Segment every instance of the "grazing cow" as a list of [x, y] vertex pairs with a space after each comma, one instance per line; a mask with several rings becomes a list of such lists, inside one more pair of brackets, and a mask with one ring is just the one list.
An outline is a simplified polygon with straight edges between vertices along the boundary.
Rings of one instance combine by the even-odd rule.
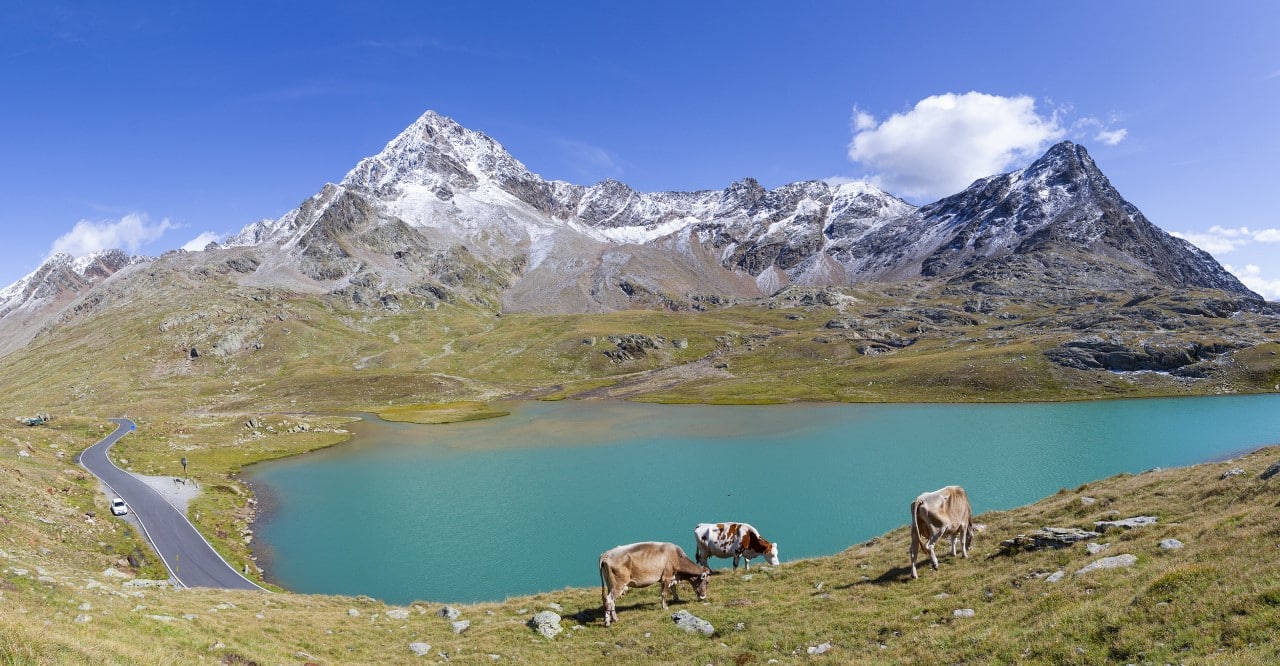
[[769, 564], [774, 566], [778, 565], [778, 544], [764, 539], [754, 527], [745, 523], [728, 522], [730, 523], [700, 523], [695, 529], [697, 563], [707, 565], [710, 556], [725, 558], [733, 557], [734, 570], [738, 567], [739, 559], [745, 559], [745, 568], [750, 569], [750, 559], [762, 555]]
[[919, 548], [928, 552], [933, 570], [939, 569], [934, 546], [936, 542], [949, 535], [952, 539], [952, 555], [956, 556], [956, 542], [961, 541], [963, 557], [967, 558], [967, 552], [971, 544], [974, 530], [969, 500], [963, 488], [953, 485], [922, 494], [911, 503], [911, 541], [910, 550], [912, 579], [918, 578], [916, 563]]
[[631, 587], [644, 587], [657, 583], [661, 583], [660, 594], [662, 608], [667, 609], [666, 591], [670, 588], [674, 600], [679, 600], [675, 584], [681, 580], [689, 581], [700, 601], [707, 597], [707, 580], [711, 570], [690, 560], [681, 548], [672, 543], [660, 542], [641, 542], [622, 546], [618, 546], [601, 554], [599, 564], [605, 625], [609, 626], [617, 617], [615, 602]]

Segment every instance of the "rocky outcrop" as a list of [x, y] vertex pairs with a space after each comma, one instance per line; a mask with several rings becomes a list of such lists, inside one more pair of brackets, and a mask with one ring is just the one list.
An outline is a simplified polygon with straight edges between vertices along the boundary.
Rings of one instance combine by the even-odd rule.
[[1121, 568], [1125, 568], [1136, 564], [1138, 559], [1135, 555], [1129, 554], [1122, 554], [1097, 560], [1076, 571], [1074, 575], [1080, 575], [1100, 570]]
[[1071, 527], [1046, 527], [1027, 534], [1021, 534], [1002, 542], [1001, 547], [1003, 552], [1030, 551], [1065, 548], [1080, 542], [1096, 539], [1101, 536], [1101, 532], [1090, 531]]
[[1095, 521], [1095, 529], [1100, 532], [1105, 532], [1111, 529], [1123, 529], [1127, 530], [1139, 527], [1154, 525], [1158, 522], [1158, 518], [1154, 516], [1137, 516], [1118, 520]]
[[1045, 352], [1046, 357], [1061, 366], [1083, 370], [1105, 370], [1117, 372], [1151, 371], [1164, 372], [1187, 377], [1203, 377], [1208, 370], [1198, 365], [1235, 349], [1234, 345], [1223, 343], [1207, 343], [1192, 342], [1179, 345], [1156, 346], [1150, 345], [1135, 349], [1118, 342], [1095, 336], [1067, 342], [1058, 347]]

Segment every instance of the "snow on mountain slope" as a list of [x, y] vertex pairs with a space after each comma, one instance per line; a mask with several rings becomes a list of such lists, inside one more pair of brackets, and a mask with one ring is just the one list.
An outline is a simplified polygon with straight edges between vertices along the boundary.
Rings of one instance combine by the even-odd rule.
[[[587, 186], [542, 179], [490, 138], [429, 110], [375, 154], [362, 160], [336, 185], [330, 185], [279, 220], [255, 222], [227, 242], [232, 245], [275, 245], [321, 284], [337, 290], [381, 263], [375, 250], [333, 236], [363, 237], [379, 226], [404, 224], [414, 233], [398, 232], [399, 241], [427, 247], [465, 247], [478, 260], [503, 269], [507, 307], [578, 311], [627, 306], [612, 290], [621, 290], [634, 301], [634, 285], [649, 284], [674, 299], [722, 288], [731, 296], [760, 296], [793, 284], [822, 285], [956, 276], [976, 269], [985, 262], [1043, 255], [1048, 246], [1083, 248], [1131, 270], [1179, 285], [1211, 286], [1242, 294], [1252, 294], [1206, 255], [1154, 227], [1117, 194], [1083, 148], [1064, 141], [1025, 169], [981, 179], [964, 191], [919, 209], [867, 183], [799, 182], [768, 190], [749, 177], [718, 191], [640, 193], [614, 179]], [[605, 261], [619, 251], [636, 255], [636, 262]], [[383, 270], [376, 280], [395, 288]], [[640, 274], [645, 270], [667, 272], [661, 276]], [[1127, 279], [1124, 270], [1108, 284]]]

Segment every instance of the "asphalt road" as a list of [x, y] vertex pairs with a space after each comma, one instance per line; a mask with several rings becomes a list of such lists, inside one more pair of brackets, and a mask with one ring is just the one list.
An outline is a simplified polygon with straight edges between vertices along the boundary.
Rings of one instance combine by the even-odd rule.
[[143, 533], [168, 569], [173, 579], [181, 586], [250, 590], [264, 590], [228, 565], [180, 511], [168, 503], [158, 492], [142, 481], [111, 463], [107, 455], [109, 448], [125, 435], [137, 428], [129, 419], [113, 418], [118, 428], [106, 437], [83, 452], [79, 459], [81, 465], [100, 479], [127, 503], [130, 510], [142, 527]]

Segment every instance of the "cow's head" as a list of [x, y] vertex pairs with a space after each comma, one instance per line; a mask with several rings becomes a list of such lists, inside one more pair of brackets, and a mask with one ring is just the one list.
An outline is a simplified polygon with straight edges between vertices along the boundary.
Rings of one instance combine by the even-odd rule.
[[711, 572], [708, 566], [701, 566], [702, 572], [688, 580], [695, 590], [696, 595], [700, 601], [707, 599], [708, 579]]
[[768, 564], [772, 566], [777, 566], [779, 563], [778, 544], [775, 542], [769, 544], [763, 555]]
[[975, 533], [981, 531], [985, 530], [986, 526], [985, 524], [975, 524], [970, 521], [968, 527], [970, 528], [966, 531], [965, 540], [965, 549], [967, 550], [972, 547], [973, 538]]

